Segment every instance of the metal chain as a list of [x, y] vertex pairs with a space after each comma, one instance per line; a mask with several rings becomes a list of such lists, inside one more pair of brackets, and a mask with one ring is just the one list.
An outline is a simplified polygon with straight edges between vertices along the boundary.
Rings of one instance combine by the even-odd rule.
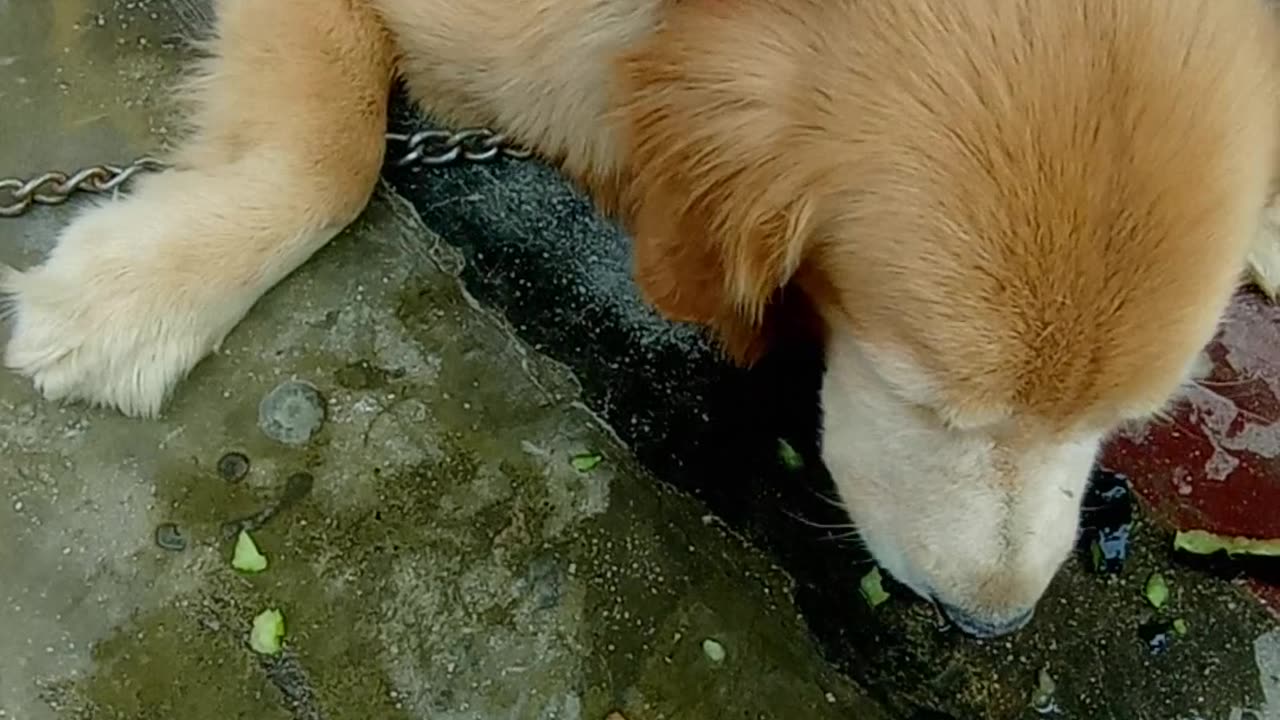
[[[101, 194], [115, 192], [139, 173], [159, 171], [170, 167], [164, 162], [152, 157], [142, 157], [125, 166], [101, 165], [88, 167], [71, 174], [53, 171], [29, 179], [13, 178], [0, 178], [0, 218], [18, 217], [28, 212], [36, 205], [56, 205], [64, 203], [78, 192]], [[514, 144], [503, 134], [484, 128], [470, 128], [456, 131], [432, 129], [410, 133], [387, 133], [386, 138], [389, 144], [403, 145], [403, 152], [392, 164], [398, 168], [412, 165], [439, 166], [457, 163], [486, 163], [502, 158], [522, 160], [531, 157], [531, 152]]]
[[82, 169], [71, 175], [56, 171], [48, 172], [27, 180], [15, 178], [0, 178], [0, 217], [16, 217], [25, 213], [35, 205], [56, 205], [65, 202], [76, 192], [102, 193], [113, 192], [141, 172], [158, 170], [167, 166], [162, 162], [151, 157], [143, 157], [126, 166], [102, 165]]
[[449, 165], [459, 161], [470, 163], [486, 163], [502, 158], [521, 160], [531, 158], [531, 151], [513, 144], [506, 135], [484, 128], [469, 128], [456, 131], [430, 129], [408, 134], [390, 133], [386, 136], [388, 142], [404, 144], [406, 151], [393, 164], [398, 167], [419, 164], [429, 166]]

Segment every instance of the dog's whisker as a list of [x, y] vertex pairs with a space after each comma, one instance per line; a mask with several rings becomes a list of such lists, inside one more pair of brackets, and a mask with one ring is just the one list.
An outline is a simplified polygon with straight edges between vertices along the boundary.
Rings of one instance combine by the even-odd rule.
[[813, 521], [789, 510], [784, 510], [784, 513], [799, 522], [815, 529], [830, 530], [852, 530], [856, 531], [856, 526], [851, 523], [838, 523], [832, 524]]

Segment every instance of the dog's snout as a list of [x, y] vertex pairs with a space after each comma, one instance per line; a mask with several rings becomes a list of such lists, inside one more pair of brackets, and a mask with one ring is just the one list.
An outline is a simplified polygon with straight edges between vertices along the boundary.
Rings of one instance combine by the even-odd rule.
[[1005, 614], [980, 614], [947, 604], [942, 604], [942, 609], [948, 620], [966, 634], [979, 638], [995, 638], [1011, 634], [1025, 627], [1034, 616], [1034, 608], [1019, 609]]

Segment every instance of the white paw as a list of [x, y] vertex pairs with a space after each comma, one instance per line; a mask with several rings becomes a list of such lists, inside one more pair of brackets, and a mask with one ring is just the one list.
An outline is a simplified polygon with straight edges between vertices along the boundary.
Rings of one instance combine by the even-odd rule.
[[42, 394], [52, 400], [80, 401], [116, 409], [129, 416], [156, 416], [175, 385], [227, 335], [256, 299], [256, 292], [220, 273], [219, 264], [210, 262], [208, 245], [188, 235], [193, 230], [182, 226], [180, 209], [160, 203], [128, 199], [85, 212], [67, 228], [44, 264], [24, 272], [0, 267], [0, 291], [5, 297], [5, 313], [13, 319], [12, 336], [3, 358], [6, 366], [31, 379]]

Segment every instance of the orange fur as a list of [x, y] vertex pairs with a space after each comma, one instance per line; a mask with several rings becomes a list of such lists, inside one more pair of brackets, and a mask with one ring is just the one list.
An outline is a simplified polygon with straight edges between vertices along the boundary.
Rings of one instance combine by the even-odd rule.
[[[812, 189], [826, 168], [808, 156], [796, 106], [791, 71], [802, 58], [792, 42], [803, 39], [770, 22], [778, 13], [766, 3], [691, 3], [673, 5], [662, 29], [622, 60], [618, 115], [628, 140], [629, 186], [624, 191], [624, 213], [634, 237], [637, 281], [647, 298], [670, 317], [710, 325], [731, 356], [743, 363], [752, 361], [765, 349], [760, 341], [769, 304], [788, 283], [802, 260], [818, 200]], [[744, 31], [757, 33], [757, 41], [741, 44], [734, 35]]]
[[[671, 316], [727, 328], [732, 351], [749, 345], [768, 302], [805, 259], [826, 264], [821, 273], [841, 288], [844, 320], [867, 334], [906, 325], [923, 340], [917, 350], [941, 361], [966, 405], [979, 397], [1065, 416], [1093, 405], [1123, 378], [1141, 375], [1154, 386], [1115, 400], [1118, 414], [1163, 403], [1172, 358], [1166, 321], [1185, 317], [1200, 338], [1236, 277], [1274, 145], [1269, 102], [1273, 79], [1258, 53], [1226, 53], [1236, 42], [1255, 49], [1273, 33], [1244, 2], [1227, 11], [1205, 4], [1091, 3], [1053, 8], [1006, 2], [862, 4], [811, 2], [682, 3], [658, 34], [623, 62], [623, 111], [633, 142], [630, 220], [637, 243], [637, 277], [650, 298]], [[1066, 67], [1087, 51], [1099, 66], [1076, 68], [1065, 77], [1044, 77], [1045, 68]], [[1181, 67], [1160, 57], [1181, 48], [1201, 50], [1197, 65]], [[1249, 114], [1204, 114], [1202, 104], [1227, 107], [1244, 102], [1252, 104]], [[958, 30], [982, 39], [980, 45], [947, 42]], [[824, 248], [813, 248], [814, 235], [825, 235]]]

